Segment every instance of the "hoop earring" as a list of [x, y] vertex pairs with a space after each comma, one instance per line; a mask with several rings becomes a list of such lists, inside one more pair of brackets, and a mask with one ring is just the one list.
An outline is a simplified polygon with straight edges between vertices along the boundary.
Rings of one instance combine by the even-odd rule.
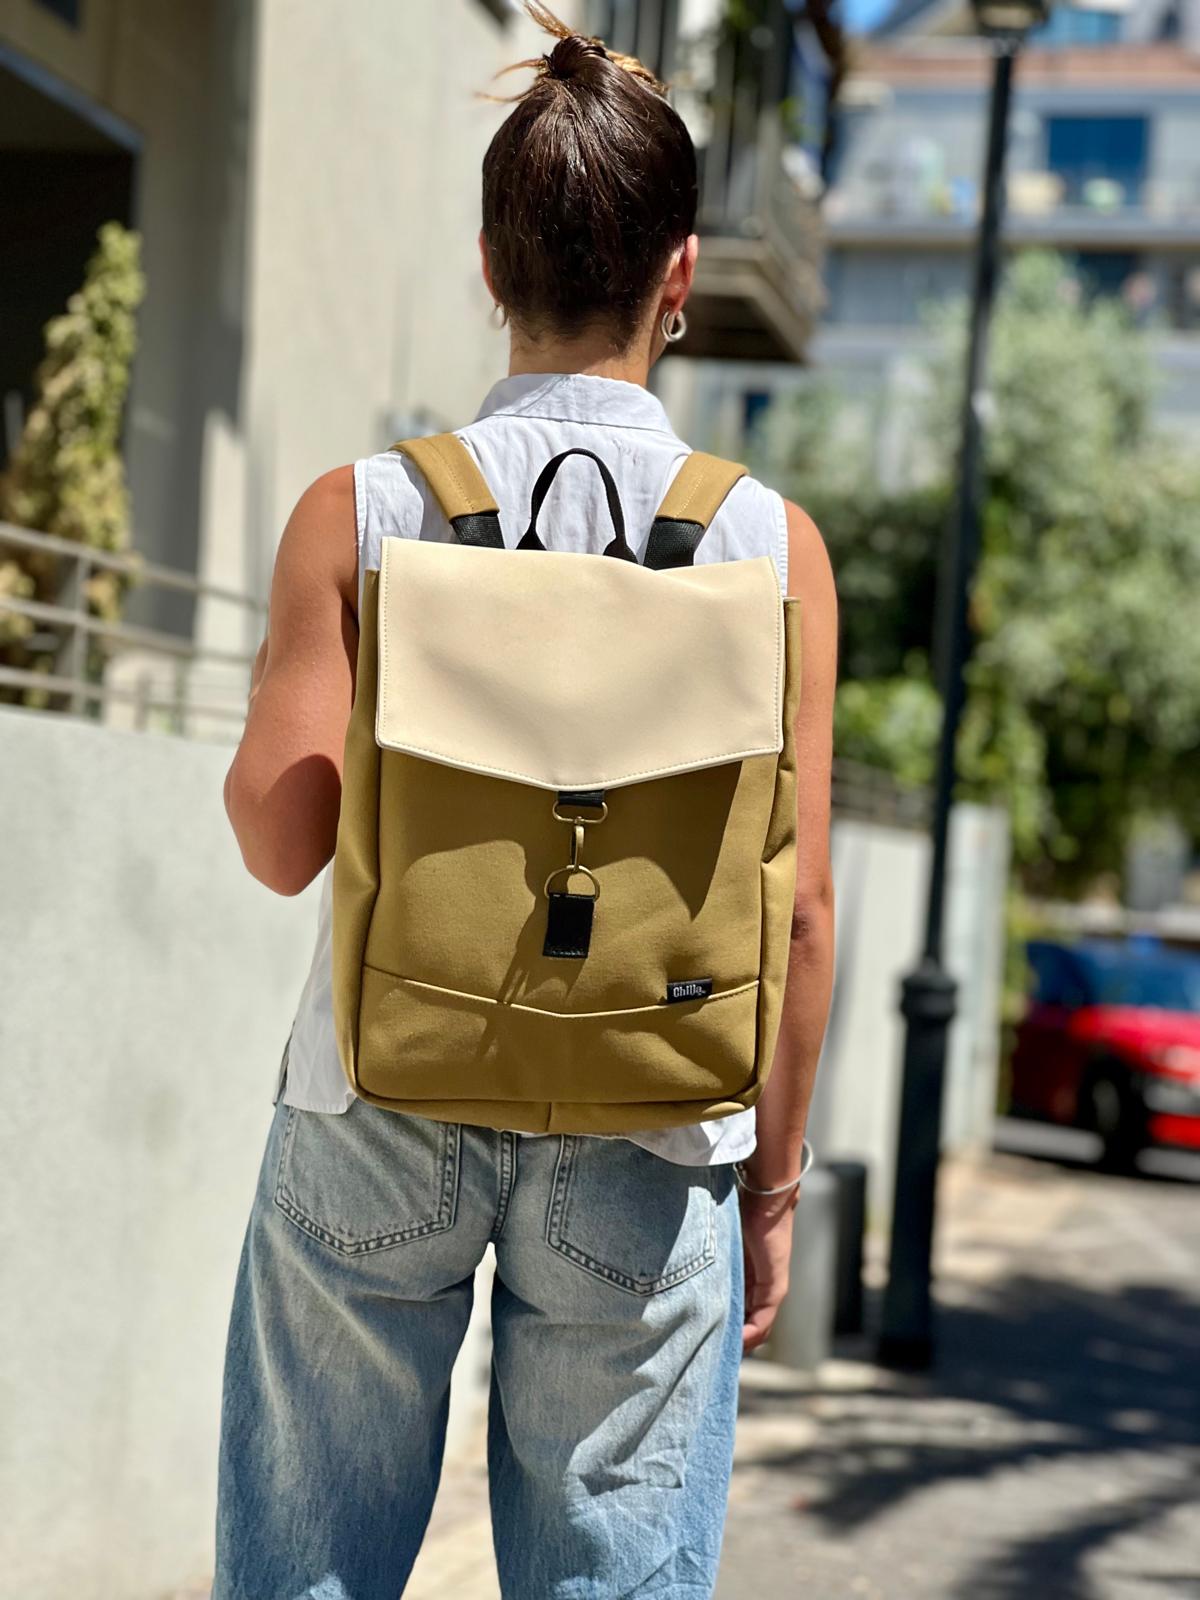
[[497, 329], [502, 329], [507, 325], [508, 319], [507, 309], [498, 302], [495, 302], [491, 313], [489, 319], [492, 326]]
[[661, 329], [664, 339], [669, 343], [676, 343], [684, 337], [687, 331], [687, 321], [682, 309], [664, 312], [661, 322]]

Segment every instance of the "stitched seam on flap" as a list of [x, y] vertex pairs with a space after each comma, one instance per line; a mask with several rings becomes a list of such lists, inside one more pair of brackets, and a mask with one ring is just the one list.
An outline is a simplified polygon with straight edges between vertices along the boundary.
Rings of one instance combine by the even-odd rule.
[[[668, 767], [647, 769], [618, 775], [609, 775], [581, 781], [546, 781], [526, 773], [498, 767], [485, 765], [413, 744], [389, 742], [381, 734], [376, 737], [381, 748], [398, 753], [425, 757], [464, 771], [520, 781], [535, 787], [553, 790], [586, 791], [671, 776], [760, 756], [779, 755], [781, 748], [778, 744], [720, 753], [695, 760], [686, 759]], [[776, 718], [782, 727], [781, 711]]]

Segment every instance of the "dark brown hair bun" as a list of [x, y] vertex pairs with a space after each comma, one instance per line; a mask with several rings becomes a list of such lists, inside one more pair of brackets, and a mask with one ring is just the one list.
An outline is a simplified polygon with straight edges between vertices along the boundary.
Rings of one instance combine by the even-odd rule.
[[552, 76], [561, 80], [568, 80], [584, 69], [589, 57], [607, 59], [607, 52], [602, 42], [579, 35], [573, 34], [561, 39], [545, 59], [547, 63], [546, 71]]
[[557, 41], [550, 53], [515, 64], [536, 74], [489, 145], [483, 164], [483, 228], [495, 294], [514, 324], [533, 336], [551, 332], [565, 338], [595, 327], [606, 327], [618, 347], [627, 346], [673, 255], [694, 230], [698, 199], [695, 149], [685, 125], [669, 103], [665, 86], [639, 61], [609, 51], [601, 40], [578, 35], [537, 0], [525, 0], [526, 11]]

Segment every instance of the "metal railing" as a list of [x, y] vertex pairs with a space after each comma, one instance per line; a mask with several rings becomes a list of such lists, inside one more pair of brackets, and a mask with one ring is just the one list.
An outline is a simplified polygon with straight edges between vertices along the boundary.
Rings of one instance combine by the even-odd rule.
[[[1172, 175], [1130, 186], [1098, 179], [1081, 186], [1069, 186], [1055, 173], [1030, 169], [1015, 169], [1007, 179], [1010, 216], [1014, 223], [1067, 229], [1088, 224], [1149, 228], [1175, 226], [1192, 235], [1200, 224], [1200, 167], [1193, 173]], [[825, 215], [831, 226], [854, 223], [936, 222], [948, 226], [974, 227], [981, 198], [974, 180], [922, 177], [900, 162], [883, 160], [834, 184], [825, 203]]]
[[[53, 602], [0, 591], [0, 623], [7, 615], [26, 619], [34, 627], [14, 641], [26, 652], [53, 661], [53, 670], [0, 663], [0, 688], [59, 701], [58, 708], [78, 716], [94, 715], [117, 703], [130, 706], [132, 727], [146, 728], [157, 713], [157, 724], [176, 733], [189, 733], [202, 723], [241, 725], [253, 656], [245, 650], [222, 648], [160, 629], [122, 621], [107, 621], [90, 610], [88, 599], [89, 582], [96, 574], [113, 574], [127, 581], [132, 592], [171, 592], [232, 607], [255, 618], [265, 617], [266, 607], [261, 601], [174, 569], [0, 522], [0, 563], [8, 551], [27, 552], [61, 572]], [[113, 669], [131, 663], [130, 681], [123, 682]], [[204, 670], [223, 669], [222, 678], [205, 680]], [[164, 668], [169, 669], [169, 684], [164, 692]]]
[[699, 228], [705, 234], [764, 241], [772, 246], [788, 264], [809, 264], [814, 260], [820, 233], [820, 212], [813, 199], [804, 196], [786, 165], [784, 136], [778, 108], [755, 112], [751, 118], [734, 107], [714, 118], [711, 142], [698, 152], [700, 193]]
[[924, 831], [928, 829], [931, 815], [931, 795], [929, 789], [901, 784], [890, 772], [854, 761], [838, 758], [833, 764], [832, 807], [835, 816], [889, 826]]

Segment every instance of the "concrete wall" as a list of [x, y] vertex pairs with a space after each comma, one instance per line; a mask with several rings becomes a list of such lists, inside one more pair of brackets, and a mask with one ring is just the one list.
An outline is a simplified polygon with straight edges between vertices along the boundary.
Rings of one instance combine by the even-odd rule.
[[[268, 1124], [282, 1049], [311, 956], [316, 914], [316, 888], [295, 900], [276, 898], [245, 874], [220, 797], [230, 749], [0, 709], [0, 1054], [7, 1096], [0, 1122], [0, 1507], [0, 1597], [11, 1600], [159, 1600], [210, 1574], [221, 1368], [235, 1270]], [[474, 1436], [487, 1379], [491, 1257], [479, 1269], [474, 1315], [459, 1358], [446, 1445], [453, 1454]]]
[[[922, 936], [929, 854], [926, 835], [841, 819], [833, 825], [832, 852], [837, 898], [837, 967], [830, 1021], [810, 1117], [809, 1136], [819, 1159], [851, 1157], [868, 1162], [870, 1211], [873, 1224], [884, 1227], [891, 1213], [904, 1028], [899, 1011], [900, 980], [916, 963]], [[975, 806], [959, 806], [952, 819], [945, 945], [946, 964], [960, 984], [959, 1013], [952, 1029], [944, 1102], [943, 1149], [960, 1149], [986, 1141], [990, 1131], [999, 1062], [998, 1020], [1002, 972], [1005, 888], [1009, 847], [1005, 814]]]
[[955, 1151], [982, 1145], [990, 1139], [995, 1112], [1000, 1055], [1000, 1033], [1006, 936], [1006, 914], [1011, 844], [1005, 812], [974, 805], [960, 805], [953, 816], [944, 943], [946, 964], [958, 983], [959, 1018], [951, 1032], [943, 1108], [943, 1147]]
[[221, 1353], [237, 1257], [267, 1126], [277, 1066], [311, 948], [315, 902], [276, 899], [246, 876], [220, 802], [228, 750], [146, 736], [120, 735], [65, 720], [6, 710], [0, 713], [0, 1047], [6, 1093], [0, 1128], [0, 1366], [4, 1420], [0, 1467], [0, 1594], [49, 1600], [155, 1600], [209, 1570]]

